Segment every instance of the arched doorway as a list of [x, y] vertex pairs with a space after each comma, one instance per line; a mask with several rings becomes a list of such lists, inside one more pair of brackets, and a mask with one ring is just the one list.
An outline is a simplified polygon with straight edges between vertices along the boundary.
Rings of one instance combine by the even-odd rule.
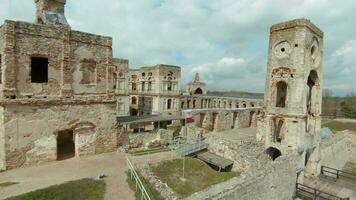
[[269, 147], [266, 151], [266, 153], [270, 156], [273, 161], [282, 155], [280, 151], [281, 150], [277, 150], [279, 149], [273, 147]]
[[62, 160], [74, 157], [75, 155], [75, 146], [74, 139], [73, 130], [62, 130], [64, 131], [59, 131], [57, 135], [57, 160]]
[[203, 94], [203, 92], [201, 88], [197, 88], [194, 92], [194, 94]]

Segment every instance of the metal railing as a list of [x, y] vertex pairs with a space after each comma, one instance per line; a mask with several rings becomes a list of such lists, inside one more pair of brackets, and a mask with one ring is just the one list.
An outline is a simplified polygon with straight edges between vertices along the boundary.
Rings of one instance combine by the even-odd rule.
[[323, 166], [321, 168], [321, 174], [327, 176], [332, 177], [338, 179], [342, 178], [347, 179], [352, 181], [356, 181], [356, 174], [340, 170], [329, 167]]
[[296, 196], [302, 199], [307, 200], [351, 200], [348, 198], [343, 198], [330, 194], [308, 186], [297, 183], [296, 186]]
[[136, 192], [138, 188], [139, 189], [141, 193], [141, 200], [151, 200], [150, 196], [149, 196], [147, 191], [139, 177], [133, 165], [127, 156], [126, 159], [129, 170], [131, 180], [133, 179], [135, 180], [136, 190]]

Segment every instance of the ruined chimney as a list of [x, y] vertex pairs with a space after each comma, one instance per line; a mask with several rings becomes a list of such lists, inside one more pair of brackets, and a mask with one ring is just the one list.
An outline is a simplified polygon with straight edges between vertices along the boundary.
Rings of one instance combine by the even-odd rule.
[[36, 23], [45, 24], [59, 24], [68, 25], [64, 12], [65, 8], [66, 0], [33, 0], [35, 1], [37, 10], [36, 15]]

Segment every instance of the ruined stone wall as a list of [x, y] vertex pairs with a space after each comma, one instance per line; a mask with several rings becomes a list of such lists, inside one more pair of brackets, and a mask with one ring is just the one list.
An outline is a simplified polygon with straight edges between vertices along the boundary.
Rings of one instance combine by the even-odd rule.
[[[0, 126], [0, 171], [6, 169], [6, 165], [5, 158], [6, 157], [5, 150], [5, 139], [4, 126]], [[3, 111], [4, 113], [3, 107], [0, 107], [0, 124], [3, 124]]]
[[57, 104], [52, 104], [45, 102], [40, 106], [34, 106], [30, 104], [9, 104], [4, 107], [4, 120], [1, 126], [6, 136], [5, 140], [6, 160], [6, 168], [10, 169], [43, 162], [56, 160], [57, 154], [56, 145], [57, 143], [56, 138], [58, 131], [69, 130], [73, 130], [75, 142], [75, 152], [76, 156], [91, 155], [105, 152], [112, 151], [116, 148], [116, 136], [117, 136], [115, 123], [116, 109], [115, 101], [109, 101], [106, 103], [102, 103], [103, 101], [82, 102], [74, 101], [61, 101]]
[[274, 161], [268, 158], [264, 151], [263, 144], [258, 144], [255, 140], [253, 135], [248, 137], [244, 136], [239, 140], [232, 141], [213, 135], [208, 137], [207, 141], [209, 144], [209, 151], [234, 161], [234, 169], [242, 172], [240, 176], [231, 179], [227, 181], [210, 187], [187, 198], [189, 199], [198, 200], [208, 199], [247, 200], [253, 199], [258, 200], [272, 199], [275, 200], [283, 200], [292, 199], [294, 194], [297, 177], [296, 173], [296, 155], [292, 154], [283, 155]]
[[321, 147], [321, 165], [338, 169], [342, 170], [347, 162], [351, 161], [355, 162], [356, 160], [355, 156], [356, 154], [356, 134], [346, 131], [342, 131], [344, 132], [339, 132], [335, 134], [334, 134], [329, 138], [322, 140]]
[[[113, 90], [114, 81], [113, 76], [114, 68], [112, 65], [112, 52], [111, 45], [112, 47], [112, 42], [111, 38], [107, 37], [99, 36], [81, 32], [75, 31], [71, 31], [70, 40], [71, 60], [70, 65], [72, 69], [73, 73], [72, 87], [75, 94], [100, 94], [113, 93], [114, 89]], [[93, 83], [85, 84], [82, 83], [83, 77], [83, 73], [84, 61], [94, 62], [95, 66], [95, 79]]]
[[[23, 22], [5, 21], [4, 27], [6, 27], [4, 40], [7, 50], [4, 59], [6, 60], [4, 68], [6, 90], [15, 91], [17, 92], [10, 95], [17, 95], [17, 97], [47, 96], [53, 96], [77, 94], [101, 94], [112, 93], [114, 84], [113, 77], [114, 68], [112, 65], [112, 42], [111, 38], [75, 31], [71, 31], [68, 26], [58, 25], [51, 25], [47, 26]], [[31, 57], [35, 57], [48, 58], [48, 82], [44, 83], [31, 83]], [[89, 83], [83, 83], [83, 67], [86, 63], [90, 63], [94, 69], [94, 80]]]

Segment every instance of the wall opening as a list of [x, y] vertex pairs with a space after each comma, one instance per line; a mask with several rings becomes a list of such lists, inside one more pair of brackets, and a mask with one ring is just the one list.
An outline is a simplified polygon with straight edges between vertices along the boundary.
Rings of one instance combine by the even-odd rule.
[[167, 102], [167, 108], [169, 111], [172, 107], [172, 99], [168, 99]]
[[203, 92], [201, 88], [197, 88], [194, 93], [195, 94], [203, 94]]
[[187, 100], [187, 107], [189, 110], [190, 106], [190, 100]]
[[138, 110], [133, 108], [131, 108], [130, 111], [130, 116], [137, 116], [138, 114]]
[[255, 114], [255, 111], [251, 111], [250, 113], [249, 120], [249, 127], [251, 127], [252, 126]]
[[313, 114], [315, 110], [315, 105], [318, 103], [316, 102], [318, 89], [317, 90], [316, 86], [318, 83], [318, 76], [316, 71], [312, 70], [308, 78], [307, 85], [308, 86], [307, 93], [307, 110], [308, 114]]
[[131, 102], [131, 104], [137, 104], [137, 98], [136, 97], [132, 97]]
[[233, 118], [232, 127], [230, 128], [234, 129], [235, 128], [237, 123], [237, 119], [238, 113], [236, 112], [233, 113]]
[[196, 108], [196, 100], [193, 100], [193, 108]]
[[279, 81], [276, 85], [277, 89], [276, 98], [276, 107], [280, 107], [282, 108], [286, 107], [287, 88], [287, 84], [283, 81]]
[[49, 61], [48, 63], [48, 58], [34, 57], [32, 57], [31, 60], [31, 82], [34, 83], [47, 83], [48, 81], [48, 67]]
[[181, 104], [181, 109], [185, 108], [184, 107], [184, 101], [182, 101]]
[[74, 157], [75, 155], [75, 148], [74, 139], [73, 130], [66, 130], [62, 131], [59, 131], [57, 137], [57, 160], [62, 160]]
[[167, 89], [168, 91], [172, 91], [172, 82], [168, 82]]
[[142, 82], [141, 85], [141, 90], [144, 91], [145, 91], [145, 82]]
[[136, 83], [132, 83], [131, 88], [132, 90], [136, 90], [137, 88], [137, 87]]
[[151, 91], [152, 89], [152, 82], [148, 82], [148, 91]]
[[283, 120], [279, 118], [273, 118], [271, 124], [272, 122], [272, 130], [273, 138], [273, 142], [277, 142], [281, 143], [284, 138], [284, 132], [282, 130], [284, 124], [284, 120]]
[[269, 147], [266, 151], [266, 153], [270, 156], [273, 161], [282, 155], [280, 151], [277, 149], [273, 147]]

